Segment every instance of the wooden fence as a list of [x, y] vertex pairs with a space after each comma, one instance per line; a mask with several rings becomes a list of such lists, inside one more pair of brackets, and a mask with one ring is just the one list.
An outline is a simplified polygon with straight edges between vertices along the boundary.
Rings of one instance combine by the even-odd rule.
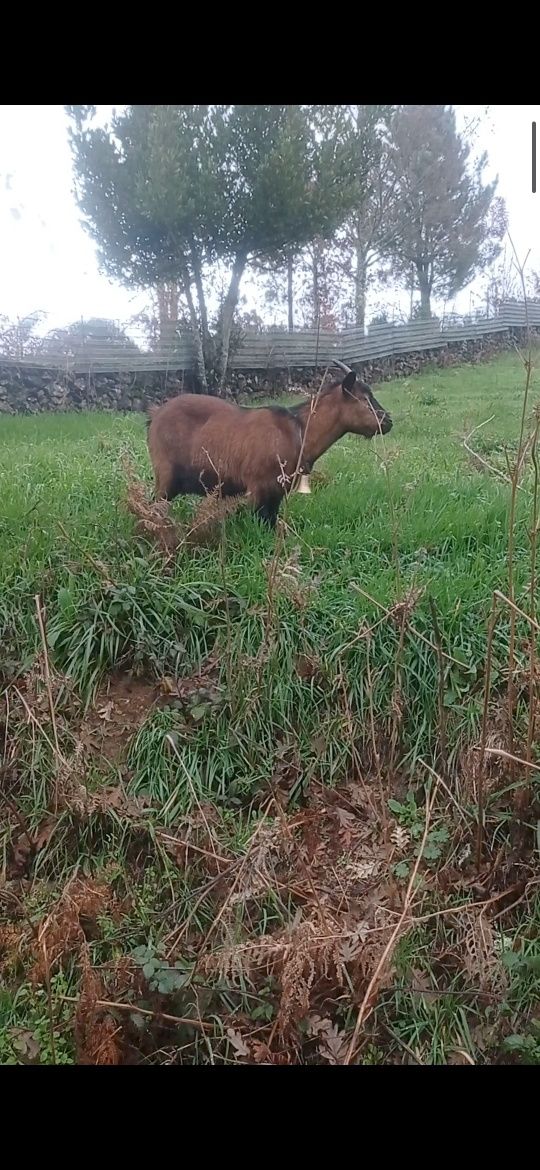
[[[337, 358], [350, 365], [360, 366], [369, 361], [414, 352], [430, 350], [500, 332], [513, 328], [540, 327], [540, 303], [506, 302], [494, 316], [465, 319], [446, 318], [442, 321], [421, 321], [398, 325], [387, 324], [368, 327], [367, 334], [354, 326], [337, 333], [318, 330], [246, 332], [240, 347], [231, 357], [230, 368], [237, 371], [251, 370], [260, 372], [292, 368], [323, 367]], [[194, 368], [194, 347], [189, 335], [180, 335], [173, 343], [153, 353], [137, 352], [114, 347], [104, 341], [88, 338], [68, 354], [52, 350], [16, 359], [0, 358], [2, 364], [63, 370], [71, 374], [99, 372], [186, 371]]]

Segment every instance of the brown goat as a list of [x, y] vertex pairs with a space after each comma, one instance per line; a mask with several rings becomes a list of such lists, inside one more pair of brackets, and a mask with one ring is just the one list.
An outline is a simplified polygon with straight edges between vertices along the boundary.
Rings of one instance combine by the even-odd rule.
[[168, 401], [153, 412], [148, 425], [148, 444], [154, 472], [157, 497], [171, 500], [180, 494], [205, 494], [219, 487], [224, 496], [245, 494], [251, 497], [257, 514], [271, 526], [275, 525], [281, 501], [299, 473], [309, 474], [316, 460], [347, 432], [370, 438], [379, 433], [388, 433], [392, 426], [391, 418], [375, 399], [369, 386], [357, 379], [355, 371], [349, 371], [342, 380], [333, 382], [312, 399], [293, 407], [241, 407], [218, 398], [199, 395], [182, 395]]

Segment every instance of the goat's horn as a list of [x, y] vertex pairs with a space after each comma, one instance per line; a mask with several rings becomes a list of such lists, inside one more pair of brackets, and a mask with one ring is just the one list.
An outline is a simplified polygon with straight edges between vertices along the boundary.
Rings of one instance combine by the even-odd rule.
[[346, 373], [352, 373], [352, 369], [347, 365], [337, 359], [333, 359], [333, 364], [338, 367], [342, 369]]

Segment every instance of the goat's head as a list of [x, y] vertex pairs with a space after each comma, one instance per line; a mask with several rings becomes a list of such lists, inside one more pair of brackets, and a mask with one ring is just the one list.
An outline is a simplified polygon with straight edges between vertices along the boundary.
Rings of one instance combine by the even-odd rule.
[[387, 434], [391, 429], [393, 424], [390, 416], [374, 396], [369, 385], [358, 378], [356, 372], [345, 367], [347, 372], [341, 384], [343, 420], [349, 432], [361, 435], [367, 438], [371, 438], [378, 434]]

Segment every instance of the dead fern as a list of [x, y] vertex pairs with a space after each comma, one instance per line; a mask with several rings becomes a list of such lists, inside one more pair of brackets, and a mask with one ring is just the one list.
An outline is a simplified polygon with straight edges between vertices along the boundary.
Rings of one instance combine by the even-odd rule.
[[137, 518], [136, 533], [148, 539], [153, 543], [163, 552], [169, 555], [177, 550], [183, 539], [181, 527], [168, 516], [169, 505], [166, 500], [149, 500], [145, 483], [136, 474], [130, 461], [126, 457], [123, 461], [123, 469], [127, 483], [125, 502], [127, 509]]
[[75, 879], [69, 882], [50, 912], [40, 923], [32, 943], [35, 960], [30, 973], [31, 982], [36, 985], [43, 982], [50, 971], [61, 966], [75, 955], [79, 955], [86, 945], [86, 932], [97, 922], [98, 918], [113, 907], [115, 900], [111, 889], [106, 883], [91, 879]]
[[239, 495], [235, 496], [223, 497], [218, 487], [203, 498], [196, 508], [192, 522], [185, 536], [185, 543], [192, 545], [203, 545], [208, 548], [218, 543], [221, 538], [221, 527], [225, 519], [249, 505], [248, 497]]
[[396, 824], [391, 833], [390, 838], [398, 853], [403, 853], [408, 846], [410, 841], [410, 835], [406, 829], [402, 826]]
[[506, 972], [500, 958], [499, 940], [493, 927], [484, 911], [470, 911], [466, 916], [463, 932], [463, 961], [465, 969], [472, 981], [480, 986], [483, 990], [500, 991], [507, 985]]
[[207, 974], [213, 974], [237, 984], [248, 982], [255, 987], [261, 979], [271, 976], [277, 984], [279, 1001], [276, 1017], [276, 1030], [282, 1038], [290, 1034], [315, 1006], [322, 987], [330, 985], [343, 988], [348, 982], [345, 968], [362, 986], [373, 970], [383, 942], [383, 931], [371, 932], [365, 920], [346, 929], [328, 909], [320, 905], [303, 918], [300, 911], [289, 927], [274, 935], [265, 935], [256, 940], [232, 945], [210, 953], [201, 960], [199, 968]]
[[222, 497], [219, 486], [205, 496], [197, 506], [190, 524], [175, 521], [170, 517], [168, 500], [150, 500], [146, 485], [136, 474], [130, 461], [125, 457], [122, 464], [127, 483], [125, 502], [128, 510], [137, 520], [136, 533], [146, 538], [168, 557], [176, 552], [183, 546], [198, 546], [213, 547], [219, 542], [223, 521], [247, 505], [250, 501], [244, 496]]
[[103, 995], [103, 989], [98, 975], [91, 966], [86, 948], [82, 948], [80, 961], [82, 968], [81, 990], [75, 1016], [74, 1031], [78, 1065], [117, 1065], [121, 1063], [121, 1052], [118, 1041], [121, 1029], [111, 1015], [103, 1015], [103, 1008], [99, 1005]]

